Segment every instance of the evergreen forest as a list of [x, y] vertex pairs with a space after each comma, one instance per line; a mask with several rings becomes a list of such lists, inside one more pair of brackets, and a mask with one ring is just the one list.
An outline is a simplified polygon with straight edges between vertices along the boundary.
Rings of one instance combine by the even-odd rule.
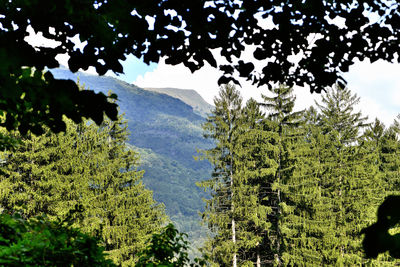
[[[46, 127], [43, 135], [0, 129], [2, 135], [15, 142], [14, 148], [0, 151], [0, 226], [4, 229], [0, 241], [0, 264], [12, 266], [27, 265], [65, 265], [65, 259], [62, 255], [72, 255], [68, 265], [107, 266], [368, 266], [394, 266], [400, 263], [387, 252], [373, 259], [367, 258], [363, 246], [364, 231], [376, 221], [376, 212], [386, 197], [399, 192], [400, 152], [400, 123], [396, 119], [391, 126], [386, 126], [376, 118], [372, 123], [357, 108], [359, 98], [348, 89], [335, 86], [322, 95], [321, 101], [306, 110], [295, 110], [295, 98], [291, 87], [280, 85], [262, 95], [262, 102], [251, 99], [244, 103], [239, 91], [232, 84], [222, 86], [202, 127], [207, 148], [198, 150], [197, 159], [213, 166], [211, 173], [204, 169], [196, 184], [204, 193], [204, 207], [199, 212], [204, 230], [188, 237], [181, 229], [180, 223], [185, 219], [181, 213], [165, 209], [164, 203], [155, 200], [143, 179], [147, 167], [160, 161], [150, 160], [147, 150], [129, 144], [128, 121], [121, 114], [116, 121], [105, 118], [100, 125], [88, 119], [78, 123], [64, 117], [67, 131], [55, 133]], [[392, 227], [388, 233], [396, 236], [400, 229]], [[152, 189], [160, 195], [154, 179]], [[142, 167], [140, 159], [143, 155], [146, 163]], [[192, 215], [187, 218], [193, 224]]]
[[[376, 118], [367, 118], [358, 109], [359, 98], [347, 87], [346, 74], [355, 63], [400, 63], [400, 0], [282, 1], [239, 0], [69, 1], [0, 0], [0, 266], [176, 266], [398, 266], [400, 262], [400, 115], [388, 126]], [[92, 71], [101, 76], [111, 73], [122, 74], [133, 66], [128, 57], [142, 63], [183, 67], [193, 72], [210, 67], [219, 75], [218, 81], [208, 75], [206, 79], [221, 86], [212, 108], [194, 91], [183, 92], [174, 88], [141, 88], [112, 78], [92, 76], [97, 80], [94, 86], [75, 81], [78, 70]], [[308, 87], [311, 92], [321, 93], [321, 99], [305, 110], [296, 110], [295, 86]], [[239, 85], [239, 77], [258, 87], [266, 87], [265, 96], [245, 102], [234, 84]], [[68, 74], [59, 74], [62, 61]]]
[[198, 93], [193, 90], [181, 89], [144, 89], [108, 76], [91, 75], [83, 72], [73, 73], [64, 67], [50, 70], [56, 78], [78, 80], [82, 84], [98, 93], [106, 94], [109, 90], [118, 95], [119, 112], [124, 115], [127, 125], [128, 132], [126, 145], [135, 151], [139, 153], [138, 169], [143, 171], [143, 184], [149, 189], [153, 191], [153, 196], [156, 201], [164, 204], [166, 213], [178, 230], [187, 233], [192, 246], [197, 248], [204, 239], [206, 228], [200, 226], [198, 212], [204, 210], [204, 204], [202, 199], [209, 195], [195, 185], [196, 181], [203, 180], [211, 174], [211, 165], [206, 161], [197, 161], [192, 157], [196, 155], [196, 149], [209, 149], [214, 141], [205, 139], [202, 134], [203, 130], [201, 126], [205, 119], [204, 113], [209, 113], [212, 106], [205, 102]]
[[[271, 90], [268, 95], [263, 95], [261, 103], [251, 99], [244, 104], [239, 92], [232, 84], [220, 88], [219, 96], [213, 101], [215, 106], [204, 125], [205, 137], [214, 140], [214, 148], [202, 151], [202, 158], [212, 162], [213, 172], [209, 179], [197, 182], [199, 186], [212, 194], [205, 202], [205, 211], [201, 214], [204, 224], [208, 226], [210, 233], [202, 249], [203, 253], [207, 255], [211, 266], [394, 266], [400, 263], [387, 253], [380, 254], [376, 259], [366, 259], [362, 246], [364, 229], [376, 220], [377, 209], [387, 196], [399, 192], [400, 123], [396, 120], [388, 127], [377, 119], [372, 123], [356, 109], [360, 99], [348, 89], [335, 86], [322, 95], [322, 100], [306, 110], [294, 111], [295, 99], [292, 88], [282, 85]], [[399, 229], [393, 226], [388, 232], [392, 235], [397, 234]]]
[[77, 124], [68, 119], [64, 118], [67, 128], [65, 132], [56, 134], [47, 129], [44, 135], [36, 136], [32, 134], [24, 136], [17, 132], [9, 134], [14, 138], [20, 139], [21, 143], [14, 150], [1, 152], [2, 165], [0, 177], [0, 200], [2, 213], [17, 213], [24, 218], [33, 218], [44, 214], [51, 220], [65, 220], [74, 207], [80, 207], [80, 212], [74, 213], [73, 225], [84, 232], [100, 238], [107, 254], [117, 265], [132, 266], [137, 260], [137, 254], [144, 250], [153, 233], [160, 230], [167, 218], [162, 204], [155, 202], [152, 192], [144, 187], [142, 181], [143, 171], [137, 171], [139, 157], [137, 152], [127, 148], [125, 143], [128, 135], [126, 121], [120, 116], [117, 121], [106, 120], [99, 126], [92, 121], [86, 120]]

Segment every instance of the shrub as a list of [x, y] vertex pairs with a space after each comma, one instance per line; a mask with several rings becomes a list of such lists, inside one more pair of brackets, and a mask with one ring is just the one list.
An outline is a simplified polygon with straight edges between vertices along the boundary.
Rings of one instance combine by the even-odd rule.
[[27, 220], [18, 215], [10, 215], [4, 213], [0, 215], [0, 266], [15, 266], [115, 266], [111, 260], [105, 259], [104, 249], [99, 244], [99, 239], [80, 232], [79, 229], [74, 228], [64, 221], [51, 221], [45, 217], [37, 217]]

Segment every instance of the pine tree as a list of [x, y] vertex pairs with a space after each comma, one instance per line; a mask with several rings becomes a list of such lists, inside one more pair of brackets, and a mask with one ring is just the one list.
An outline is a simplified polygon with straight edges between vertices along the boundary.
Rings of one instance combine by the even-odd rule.
[[0, 202], [1, 208], [10, 212], [18, 211], [28, 218], [45, 212], [52, 218], [63, 218], [74, 205], [81, 205], [85, 211], [76, 220], [76, 226], [87, 233], [99, 235], [103, 240], [106, 250], [112, 260], [117, 264], [130, 265], [136, 260], [135, 255], [144, 248], [154, 232], [159, 230], [165, 219], [163, 207], [155, 202], [152, 197], [152, 192], [146, 189], [141, 182], [142, 172], [137, 171], [137, 167], [139, 158], [137, 153], [126, 148], [125, 143], [127, 139], [126, 121], [121, 118], [117, 121], [106, 120], [99, 126], [90, 121], [85, 121], [77, 125], [70, 120], [65, 119], [67, 127], [66, 132], [58, 134], [47, 131], [45, 135], [39, 136], [30, 135], [22, 138], [23, 142], [15, 151], [1, 153], [0, 157], [4, 159], [2, 171], [0, 178]]

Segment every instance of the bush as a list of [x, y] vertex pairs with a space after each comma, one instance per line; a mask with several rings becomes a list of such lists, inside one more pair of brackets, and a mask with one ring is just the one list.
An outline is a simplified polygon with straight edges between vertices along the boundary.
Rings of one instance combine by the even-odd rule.
[[189, 247], [189, 243], [185, 240], [187, 235], [178, 231], [173, 224], [168, 224], [163, 230], [160, 234], [154, 234], [152, 238], [151, 242], [147, 248], [142, 252], [136, 267], [164, 266], [171, 267], [179, 267], [188, 266], [193, 267], [204, 266], [206, 265], [206, 261], [202, 259], [194, 259], [194, 263], [190, 263], [187, 251]]
[[99, 244], [99, 239], [82, 233], [77, 229], [72, 227], [64, 221], [51, 221], [44, 217], [38, 217], [27, 220], [18, 215], [0, 214], [0, 266], [15, 266], [115, 266], [111, 260], [106, 260], [104, 250]]

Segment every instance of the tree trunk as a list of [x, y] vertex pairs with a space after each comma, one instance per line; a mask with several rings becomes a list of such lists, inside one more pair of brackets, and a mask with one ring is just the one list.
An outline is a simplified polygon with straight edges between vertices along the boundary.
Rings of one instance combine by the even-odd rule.
[[[235, 247], [236, 239], [235, 225], [235, 221], [233, 218], [232, 221], [232, 240], [234, 244]], [[237, 267], [237, 262], [236, 251], [234, 251], [233, 254], [232, 266], [235, 267]]]
[[256, 258], [257, 256], [256, 263], [256, 267], [261, 267], [260, 251], [260, 249], [259, 244], [257, 247], [257, 254]]
[[[234, 211], [233, 192], [233, 176], [232, 169], [231, 170], [230, 176], [231, 180], [230, 182], [231, 190], [231, 201], [232, 221], [232, 241], [234, 245], [234, 250], [233, 254], [232, 265], [233, 267], [237, 267], [237, 263], [236, 248], [236, 231], [235, 226]], [[232, 168], [232, 164], [231, 167]]]
[[281, 149], [282, 143], [282, 131], [280, 128], [279, 133], [279, 150], [278, 167], [278, 171], [277, 180], [279, 187], [278, 185], [277, 198], [278, 202], [277, 209], [277, 252], [275, 256], [275, 260], [277, 261], [278, 266], [281, 266], [280, 255], [280, 249], [281, 251], [280, 244], [281, 235], [280, 230], [280, 222], [281, 212], [280, 208], [281, 200], [280, 188], [279, 188], [281, 181], [281, 177], [282, 157], [282, 147]]

